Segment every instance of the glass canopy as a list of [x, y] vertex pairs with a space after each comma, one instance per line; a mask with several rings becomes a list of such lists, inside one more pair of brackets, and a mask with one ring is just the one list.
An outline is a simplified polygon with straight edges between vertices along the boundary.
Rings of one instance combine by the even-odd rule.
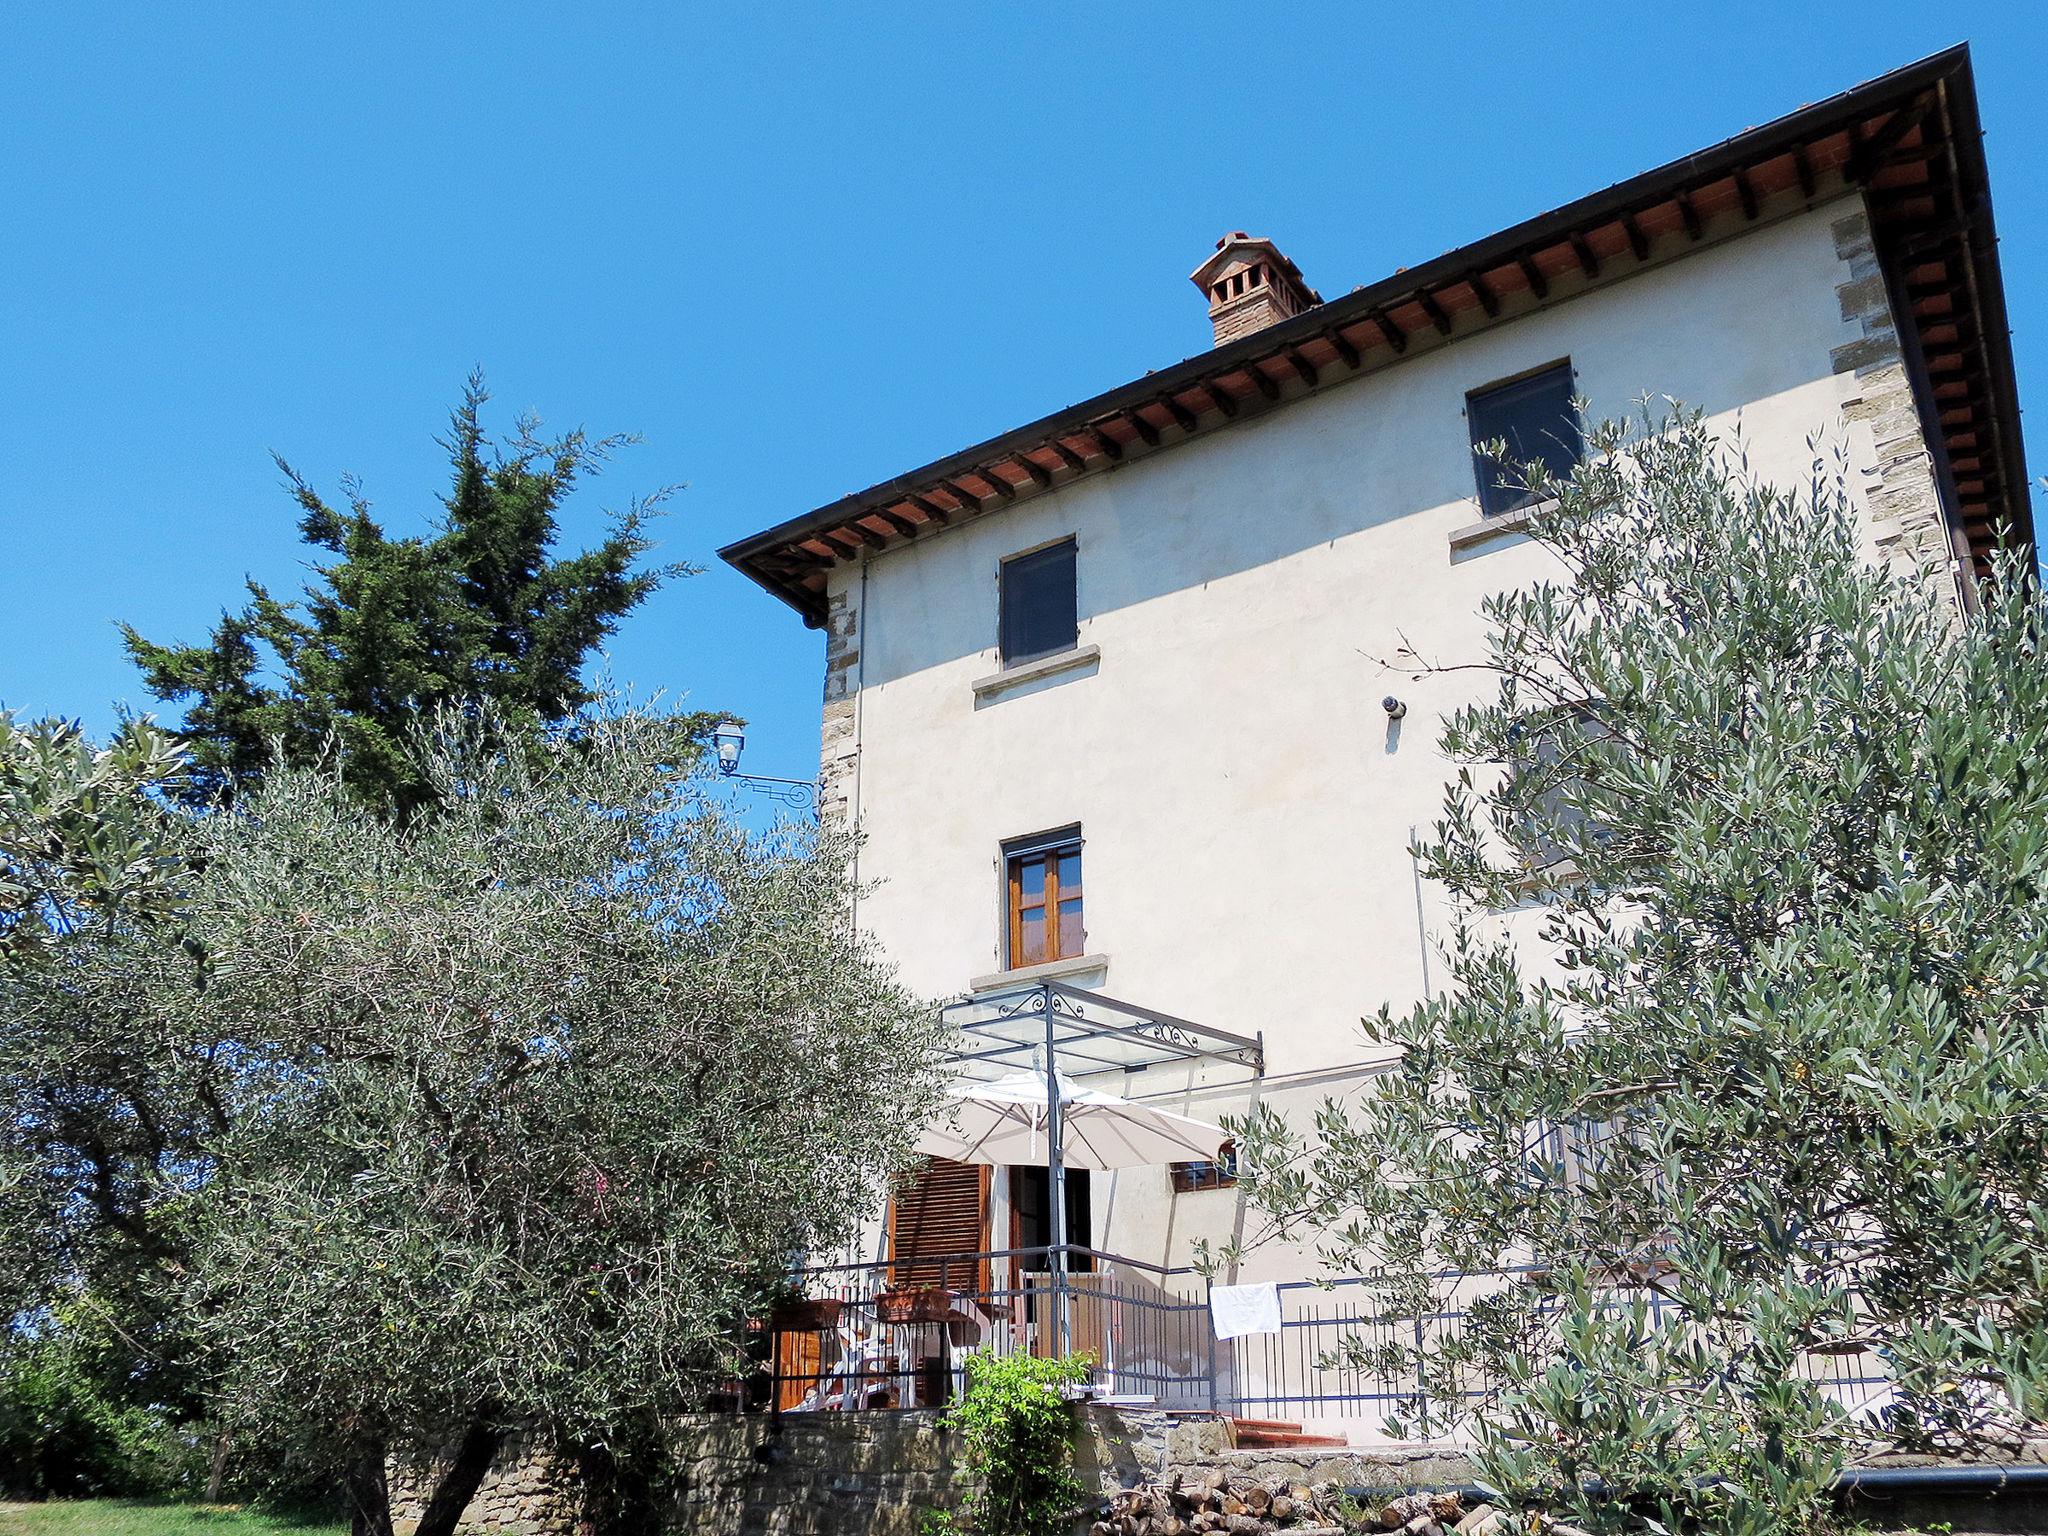
[[1142, 1096], [1142, 1083], [1134, 1081], [1125, 1090], [1108, 1079], [1132, 1079], [1163, 1068], [1182, 1068], [1178, 1090], [1189, 1086], [1186, 1073], [1196, 1074], [1204, 1086], [1260, 1076], [1264, 1064], [1262, 1038], [1232, 1034], [1078, 988], [1048, 981], [964, 998], [945, 1006], [941, 1015], [951, 1031], [945, 1058], [961, 1076], [989, 1081], [1025, 1071], [1053, 1070], [1070, 1079], [1130, 1097]]

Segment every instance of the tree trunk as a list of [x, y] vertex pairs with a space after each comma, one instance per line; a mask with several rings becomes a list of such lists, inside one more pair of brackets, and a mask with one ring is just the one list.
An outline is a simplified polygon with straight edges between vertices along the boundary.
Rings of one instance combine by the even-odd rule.
[[222, 1495], [231, 1446], [231, 1437], [227, 1430], [218, 1430], [215, 1436], [210, 1460], [208, 1478], [203, 1501], [209, 1505], [220, 1503]]
[[444, 1475], [439, 1479], [415, 1529], [415, 1536], [454, 1536], [458, 1523], [480, 1486], [505, 1439], [504, 1431], [478, 1422], [468, 1426]]
[[578, 1482], [581, 1498], [581, 1528], [600, 1536], [639, 1536], [658, 1528], [653, 1491], [642, 1468], [643, 1457], [619, 1457], [605, 1446], [586, 1446], [577, 1455]]
[[378, 1442], [355, 1453], [344, 1472], [344, 1487], [351, 1514], [351, 1536], [393, 1536], [389, 1495], [383, 1446]]

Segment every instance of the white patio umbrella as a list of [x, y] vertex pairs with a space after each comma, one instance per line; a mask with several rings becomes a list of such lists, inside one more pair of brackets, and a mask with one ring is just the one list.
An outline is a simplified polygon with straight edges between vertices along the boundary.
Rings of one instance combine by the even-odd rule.
[[[1102, 1170], [1218, 1159], [1226, 1136], [1219, 1126], [1076, 1084], [1062, 1075], [1057, 1079], [1062, 1123], [1060, 1162], [1067, 1167]], [[1049, 1083], [1042, 1072], [1023, 1072], [991, 1082], [964, 1081], [955, 1087], [952, 1103], [919, 1139], [918, 1151], [960, 1162], [997, 1165], [1040, 1163], [1048, 1159]]]

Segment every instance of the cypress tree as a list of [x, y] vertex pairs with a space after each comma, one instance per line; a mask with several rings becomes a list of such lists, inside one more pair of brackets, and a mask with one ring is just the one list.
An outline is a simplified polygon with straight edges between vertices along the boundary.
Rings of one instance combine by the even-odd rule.
[[205, 644], [159, 644], [122, 625], [126, 646], [156, 698], [185, 707], [182, 729], [192, 757], [189, 795], [203, 801], [257, 780], [275, 760], [299, 767], [334, 753], [351, 788], [404, 816], [430, 796], [406, 746], [407, 723], [439, 705], [485, 706], [513, 731], [538, 731], [571, 717], [594, 697], [582, 677], [585, 660], [666, 577], [692, 573], [685, 565], [643, 566], [653, 544], [646, 531], [669, 491], [634, 499], [593, 549], [557, 557], [558, 511], [581, 479], [598, 473], [630, 436], [590, 437], [580, 430], [544, 440], [537, 420], [523, 416], [503, 443], [487, 436], [480, 417], [488, 395], [480, 375], [472, 375], [443, 442], [451, 461], [452, 485], [432, 533], [396, 538], [374, 517], [358, 483], [344, 479], [345, 510], [336, 508], [282, 458], [277, 461], [300, 511], [301, 538], [325, 555], [299, 601], [283, 601], [251, 579], [244, 608], [224, 613]]

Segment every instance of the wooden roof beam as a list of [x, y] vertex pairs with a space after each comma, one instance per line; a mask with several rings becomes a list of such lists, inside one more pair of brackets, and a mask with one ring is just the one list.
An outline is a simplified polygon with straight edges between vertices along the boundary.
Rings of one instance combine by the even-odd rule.
[[1408, 343], [1405, 331], [1382, 309], [1376, 308], [1369, 313], [1368, 317], [1380, 331], [1387, 344], [1397, 355], [1404, 352]]
[[933, 523], [943, 527], [951, 525], [952, 513], [922, 495], [912, 494], [906, 499]]
[[871, 514], [882, 519], [898, 534], [906, 538], [913, 538], [921, 531], [918, 525], [887, 508], [880, 508]]
[[1125, 455], [1123, 445], [1109, 434], [1104, 426], [1097, 424], [1087, 428], [1088, 432], [1093, 436], [1101, 447], [1103, 454], [1113, 463], [1120, 463]]
[[1325, 330], [1322, 334], [1348, 368], [1355, 371], [1361, 367], [1362, 359], [1357, 347], [1343, 336], [1340, 329], [1334, 326]]
[[975, 476], [989, 485], [993, 493], [1000, 501], [1007, 503], [1014, 500], [1016, 495], [1016, 488], [995, 472], [993, 468], [984, 466], [972, 471]]
[[1269, 402], [1278, 401], [1280, 393], [1278, 385], [1257, 363], [1247, 364], [1243, 371], [1253, 383], [1263, 397]]
[[1234, 395], [1223, 389], [1219, 382], [1210, 379], [1202, 381], [1202, 386], [1214, 402], [1217, 408], [1226, 418], [1235, 419], [1239, 410], [1239, 403]]
[[1703, 226], [1700, 216], [1689, 191], [1681, 189], [1674, 195], [1674, 201], [1678, 209], [1685, 229], [1689, 239], [1696, 242], [1703, 238]]
[[1012, 461], [1022, 466], [1033, 483], [1041, 490], [1051, 487], [1052, 479], [1050, 472], [1030, 458], [1026, 453], [1020, 452], [1013, 456]]
[[971, 513], [978, 513], [982, 506], [982, 498], [972, 493], [952, 479], [942, 479], [937, 484], [937, 488], [944, 491], [958, 502], [961, 510]]
[[1873, 183], [1865, 183], [1866, 195], [1875, 210], [1884, 216], [1899, 215], [1912, 217], [1911, 209], [1920, 208], [1925, 210], [1920, 216], [1924, 218], [1930, 212], [1954, 201], [1946, 186], [1928, 185], [1894, 188], [1881, 187]]
[[1578, 261], [1583, 273], [1589, 280], [1597, 278], [1599, 271], [1599, 260], [1586, 241], [1582, 233], [1575, 230], [1568, 235], [1568, 243]]
[[1733, 174], [1734, 183], [1742, 209], [1747, 220], [1754, 221], [1759, 215], [1759, 205], [1757, 195], [1746, 168], [1738, 167]]
[[1198, 418], [1182, 404], [1175, 395], [1166, 394], [1159, 397], [1158, 403], [1165, 409], [1184, 433], [1193, 434], [1198, 428]]
[[1515, 259], [1518, 266], [1533, 295], [1540, 301], [1548, 297], [1549, 281], [1528, 254], [1518, 254]]
[[1489, 319], [1497, 317], [1500, 311], [1500, 303], [1498, 297], [1481, 273], [1476, 269], [1467, 275], [1466, 281]]
[[1963, 245], [1966, 233], [1963, 225], [1953, 218], [1944, 216], [1938, 218], [1918, 221], [1895, 219], [1886, 221], [1885, 231], [1892, 238], [1894, 255], [1902, 262], [1924, 263], [1939, 259], [1945, 263], [1967, 262], [1967, 252]]
[[1142, 441], [1149, 447], [1158, 447], [1161, 440], [1159, 429], [1143, 416], [1141, 409], [1133, 408], [1125, 413], [1121, 419], [1130, 425]]
[[1895, 112], [1873, 136], [1856, 144], [1844, 168], [1845, 179], [1853, 183], [1864, 182], [1878, 169], [1885, 156], [1925, 119], [1934, 102], [1931, 93], [1922, 95], [1918, 101]]
[[1806, 144], [1800, 143], [1794, 145], [1791, 153], [1802, 194], [1809, 202], [1816, 194], [1816, 178]]
[[1056, 437], [1048, 440], [1045, 446], [1049, 447], [1066, 467], [1076, 472], [1085, 471], [1085, 461], [1062, 441]]
[[[854, 519], [845, 526], [847, 530], [857, 534], [862, 544], [870, 548], [884, 548], [889, 542], [888, 537], [869, 528], [859, 519]], [[862, 516], [874, 515], [879, 516], [884, 515], [879, 513], [869, 513]], [[896, 526], [892, 521], [892, 529]]]
[[1619, 221], [1635, 257], [1638, 262], [1648, 261], [1650, 252], [1649, 243], [1634, 213], [1625, 211]]
[[1306, 385], [1312, 388], [1319, 384], [1319, 373], [1315, 366], [1298, 348], [1290, 347], [1282, 354]]
[[1452, 330], [1452, 320], [1428, 290], [1419, 290], [1416, 295], [1416, 300], [1440, 334], [1448, 336]]

